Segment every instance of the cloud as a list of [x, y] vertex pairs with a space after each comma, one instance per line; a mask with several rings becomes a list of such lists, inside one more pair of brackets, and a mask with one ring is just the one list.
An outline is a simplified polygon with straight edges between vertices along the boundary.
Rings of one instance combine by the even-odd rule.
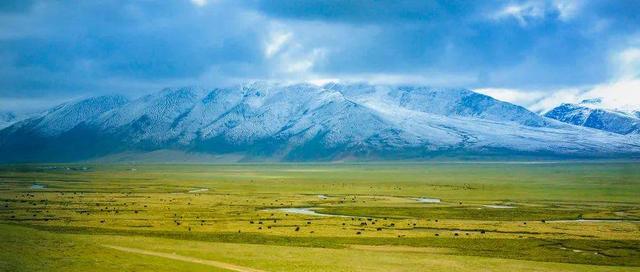
[[325, 58], [326, 54], [326, 49], [322, 48], [322, 44], [312, 43], [296, 38], [303, 34], [297, 29], [288, 27], [284, 24], [279, 22], [272, 22], [269, 28], [269, 34], [265, 37], [264, 44], [264, 51], [265, 63], [269, 68], [269, 72], [268, 79], [285, 81], [293, 78], [302, 79], [309, 78], [312, 73], [315, 66]]
[[485, 88], [474, 90], [500, 100], [522, 106], [534, 112], [540, 113], [544, 113], [564, 103], [572, 103], [577, 104], [588, 99], [600, 98], [602, 102], [599, 107], [618, 110], [627, 109], [640, 109], [638, 102], [640, 98], [634, 88], [640, 87], [640, 81], [623, 81], [580, 88], [572, 88], [560, 89], [553, 92], [544, 91], [513, 89], [499, 89]]
[[590, 99], [598, 98], [602, 101], [598, 106], [602, 108], [609, 109], [627, 111], [636, 111], [640, 110], [640, 79], [629, 79], [600, 84], [582, 89], [567, 89], [556, 91], [545, 96], [541, 99], [527, 106], [530, 110], [540, 112], [545, 112], [563, 103], [579, 103], [585, 100]]
[[[273, 1], [263, 0], [241, 1], [222, 0], [128, 1], [121, 0], [105, 1], [10, 1], [0, 3], [0, 99], [17, 98], [68, 97], [116, 92], [135, 96], [167, 86], [186, 85], [218, 86], [253, 80], [304, 81], [323, 82], [330, 79], [379, 83], [410, 83], [448, 87], [484, 88], [502, 90], [497, 94], [516, 101], [534, 100], [541, 93], [609, 84], [616, 75], [629, 79], [637, 78], [637, 45], [627, 39], [638, 32], [640, 8], [637, 1], [584, 1], [556, 0], [534, 1], [511, 0], [505, 1], [408, 1], [327, 0], [323, 1]], [[509, 94], [506, 90], [526, 90], [526, 95]]]
[[265, 47], [264, 52], [266, 58], [270, 58], [279, 51], [290, 39], [292, 35], [292, 33], [288, 32], [278, 32], [276, 31], [270, 35], [270, 37], [266, 43]]
[[[640, 77], [640, 47], [631, 47], [623, 50], [615, 56], [614, 64], [617, 68], [617, 77], [624, 80], [632, 79]], [[640, 92], [640, 88], [638, 91]]]
[[494, 5], [489, 3], [479, 4], [479, 2], [454, 0], [442, 1], [385, 0], [374, 1], [360, 0], [345, 1], [341, 0], [306, 1], [289, 1], [263, 0], [258, 2], [258, 9], [271, 17], [286, 19], [333, 22], [353, 24], [409, 24], [425, 22], [452, 21], [468, 17], [483, 9], [484, 5]]
[[625, 110], [640, 110], [640, 78], [635, 78], [633, 79], [623, 80], [610, 83], [611, 84], [603, 84], [596, 86], [588, 92], [585, 93], [582, 97], [586, 99], [591, 98], [602, 98], [602, 106], [606, 108]]
[[615, 67], [614, 72], [609, 81], [604, 83], [593, 85], [588, 91], [581, 93], [576, 100], [580, 100], [598, 98], [602, 99], [601, 107], [628, 111], [640, 111], [640, 47], [637, 47], [638, 39], [635, 37], [630, 39], [631, 46], [625, 48], [619, 52], [613, 54], [611, 57], [612, 66]]
[[534, 112], [541, 113], [547, 112], [551, 109], [556, 107], [563, 103], [578, 103], [586, 98], [585, 94], [589, 91], [581, 88], [570, 88], [557, 90], [552, 92], [537, 90], [508, 89], [492, 88], [481, 88], [479, 89], [474, 89], [474, 91], [487, 95], [499, 100], [522, 106]]
[[534, 101], [527, 105], [522, 105], [532, 111], [540, 113], [544, 113], [564, 103], [579, 103], [585, 99], [587, 99], [584, 95], [587, 91], [583, 89], [577, 89], [572, 88], [568, 89], [564, 89], [558, 90], [554, 92], [549, 93], [547, 92], [544, 96], [539, 99]]
[[[259, 15], [246, 11], [238, 6], [221, 3], [203, 13], [179, 2], [157, 6], [146, 2], [125, 2], [121, 5], [113, 2], [102, 2], [98, 4], [81, 1], [72, 9], [68, 9], [63, 2], [47, 2], [22, 14], [5, 17], [7, 27], [0, 27], [0, 34], [11, 30], [12, 26], [31, 29], [20, 36], [10, 36], [0, 42], [0, 60], [3, 64], [0, 70], [0, 81], [4, 86], [0, 91], [1, 96], [25, 96], [58, 92], [70, 95], [87, 92], [127, 92], [150, 91], [146, 88], [135, 90], [140, 84], [109, 90], [107, 82], [117, 79], [123, 82], [147, 82], [149, 88], [162, 82], [195, 79], [213, 64], [234, 66], [242, 62], [260, 65], [261, 48], [258, 44], [262, 30], [256, 21], [264, 20]], [[209, 27], [218, 20], [225, 21], [229, 29]]]
[[70, 100], [75, 99], [72, 97], [66, 97], [62, 98], [58, 97], [39, 97], [37, 98], [6, 98], [0, 99], [0, 113], [6, 112], [10, 112], [15, 113], [19, 115], [35, 113], [55, 106], [63, 103]]
[[582, 7], [584, 1], [580, 0], [554, 0], [553, 3], [555, 7], [559, 13], [559, 18], [564, 21], [570, 20], [576, 16]]
[[[509, 102], [523, 106], [535, 112], [545, 112], [563, 103], [579, 103], [584, 100], [598, 98], [601, 100], [599, 107], [610, 109], [628, 111], [640, 111], [640, 48], [634, 46], [630, 46], [611, 55], [611, 66], [614, 67], [614, 71], [609, 80], [603, 83], [575, 88], [568, 88], [556, 90], [552, 92], [548, 92], [532, 90], [512, 89], [482, 88], [476, 90], [479, 92], [491, 96], [497, 99]], [[632, 38], [631, 43], [637, 42]]]
[[208, 1], [209, 0], [191, 0], [191, 2], [195, 5], [199, 7], [203, 7], [203, 6], [207, 5]]
[[302, 55], [284, 55], [286, 56], [283, 60], [282, 66], [284, 66], [286, 72], [291, 73], [304, 73], [309, 71], [320, 60], [326, 55], [325, 50], [321, 48], [313, 48], [309, 53]]
[[533, 104], [546, 96], [547, 94], [546, 92], [536, 91], [521, 91], [512, 89], [496, 88], [481, 88], [479, 89], [474, 89], [474, 91], [487, 95], [499, 100], [508, 102], [513, 103], [518, 105], [529, 106]]
[[494, 20], [506, 20], [513, 19], [518, 22], [521, 27], [526, 27], [533, 23], [544, 21], [545, 19], [552, 20], [559, 20], [565, 22], [567, 22], [577, 17], [580, 11], [584, 5], [584, 1], [580, 0], [528, 0], [524, 1], [512, 1], [501, 7], [495, 12], [490, 15], [490, 18]]
[[540, 19], [544, 18], [547, 12], [545, 4], [543, 1], [528, 1], [521, 3], [512, 3], [505, 6], [493, 15], [493, 19], [499, 20], [507, 18], [511, 18], [516, 19], [521, 26], [527, 26], [531, 21]]
[[12, 0], [8, 0], [4, 1], [0, 1], [0, 13], [15, 13], [24, 12], [28, 10], [34, 5], [35, 1], [31, 0], [20, 0], [16, 1]]

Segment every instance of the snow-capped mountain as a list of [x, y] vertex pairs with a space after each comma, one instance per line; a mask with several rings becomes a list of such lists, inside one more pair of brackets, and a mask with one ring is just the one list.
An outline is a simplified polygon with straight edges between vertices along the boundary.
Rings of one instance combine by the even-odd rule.
[[82, 123], [95, 118], [108, 111], [126, 104], [129, 101], [124, 96], [99, 96], [75, 102], [64, 103], [50, 110], [41, 117], [30, 119], [34, 123], [30, 123], [37, 132], [47, 136], [57, 136], [70, 130]]
[[104, 96], [63, 104], [40, 116], [21, 121], [0, 131], [0, 161], [66, 161], [92, 159], [122, 153], [145, 153], [166, 150], [221, 156], [231, 155], [242, 160], [268, 160], [425, 159], [437, 157], [493, 157], [505, 159], [511, 156], [578, 157], [632, 157], [640, 155], [640, 137], [619, 135], [567, 124], [535, 114], [521, 107], [464, 89], [439, 89], [416, 86], [405, 86], [328, 84], [323, 86], [305, 84], [285, 85], [261, 83], [209, 90], [194, 88], [168, 89], [130, 101], [120, 96]]
[[14, 124], [18, 122], [35, 116], [39, 114], [40, 113], [18, 113], [10, 111], [0, 111], [0, 130], [1, 130]]
[[629, 134], [640, 134], [640, 111], [636, 111], [612, 109], [608, 109], [600, 107], [600, 99], [585, 100], [578, 104], [565, 103], [547, 112], [544, 116], [558, 120], [570, 124], [592, 128], [624, 135]]
[[15, 113], [11, 112], [0, 112], [0, 129], [7, 127], [16, 122], [18, 118], [17, 117]]

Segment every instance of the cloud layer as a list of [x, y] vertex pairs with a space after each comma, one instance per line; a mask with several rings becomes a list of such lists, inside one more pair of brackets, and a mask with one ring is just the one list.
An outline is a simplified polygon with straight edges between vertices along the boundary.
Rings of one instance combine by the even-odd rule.
[[338, 1], [237, 1], [215, 0], [137, 1], [82, 1], [10, 0], [0, 2], [0, 100], [64, 98], [116, 92], [134, 96], [168, 86], [189, 85], [216, 86], [251, 80], [267, 80], [324, 82], [331, 80], [367, 81], [379, 83], [417, 83], [437, 86], [479, 88], [512, 93], [521, 104], [530, 104], [559, 90], [591, 88], [595, 86], [614, 86], [620, 82], [632, 82], [638, 78], [640, 51], [640, 1], [561, 0], [536, 1]]

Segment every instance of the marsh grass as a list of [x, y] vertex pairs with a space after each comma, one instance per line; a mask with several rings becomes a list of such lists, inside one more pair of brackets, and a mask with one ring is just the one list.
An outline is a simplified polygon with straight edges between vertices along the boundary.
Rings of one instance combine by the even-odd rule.
[[[279, 247], [301, 251], [299, 266], [311, 270], [329, 266], [341, 271], [356, 264], [356, 269], [392, 268], [392, 260], [409, 262], [416, 268], [425, 264], [413, 258], [418, 254], [435, 254], [452, 265], [462, 264], [471, 271], [478, 265], [478, 258], [499, 258], [506, 261], [494, 264], [496, 272], [531, 261], [549, 263], [549, 269], [536, 265], [540, 271], [554, 270], [553, 263], [587, 264], [604, 269], [640, 267], [640, 198], [640, 166], [635, 163], [551, 163], [539, 164], [461, 163], [399, 164], [365, 164], [143, 165], [0, 165], [0, 224], [3, 234], [0, 246], [10, 249], [3, 252], [1, 266], [13, 272], [17, 267], [64, 271], [86, 267], [97, 258], [111, 259], [115, 253], [92, 245], [113, 239], [126, 244], [142, 238], [146, 242], [138, 245], [152, 249], [167, 239], [179, 244], [200, 243], [233, 246], [247, 257], [236, 262], [270, 266], [257, 260], [257, 246]], [[430, 252], [411, 250], [360, 262], [348, 257], [358, 253], [351, 245], [377, 246], [381, 247], [438, 248], [447, 250]], [[162, 269], [152, 264], [156, 258], [147, 256], [137, 261], [132, 257], [113, 269], [138, 267], [144, 270]], [[277, 210], [292, 207], [310, 207], [321, 213], [346, 216], [339, 217], [292, 214]], [[312, 251], [320, 250], [344, 263], [326, 263], [312, 259]], [[202, 267], [163, 260], [166, 269], [178, 267], [186, 271], [207, 270]], [[553, 222], [553, 220], [607, 219], [615, 221], [590, 222]], [[423, 196], [441, 199], [442, 203], [420, 203], [414, 200]], [[511, 209], [493, 209], [484, 205], [506, 205], [516, 207]], [[61, 253], [53, 250], [56, 243], [67, 245]], [[84, 256], [75, 261], [59, 256]], [[42, 184], [45, 188], [31, 189], [33, 183]], [[289, 270], [300, 270], [295, 267], [281, 266]], [[24, 256], [40, 256], [29, 261]], [[579, 269], [567, 265], [564, 270]], [[204, 257], [223, 258], [215, 254]], [[194, 192], [194, 188], [209, 189]]]

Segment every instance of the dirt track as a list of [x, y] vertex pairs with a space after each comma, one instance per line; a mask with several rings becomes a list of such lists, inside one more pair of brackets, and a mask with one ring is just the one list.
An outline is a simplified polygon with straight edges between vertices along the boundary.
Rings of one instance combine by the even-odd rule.
[[124, 247], [112, 245], [102, 245], [105, 247], [121, 251], [152, 256], [160, 257], [175, 260], [206, 265], [214, 267], [221, 268], [234, 271], [243, 272], [266, 272], [263, 270], [255, 269], [236, 265], [222, 262], [202, 259], [174, 254], [159, 252], [145, 250], [133, 248]]

